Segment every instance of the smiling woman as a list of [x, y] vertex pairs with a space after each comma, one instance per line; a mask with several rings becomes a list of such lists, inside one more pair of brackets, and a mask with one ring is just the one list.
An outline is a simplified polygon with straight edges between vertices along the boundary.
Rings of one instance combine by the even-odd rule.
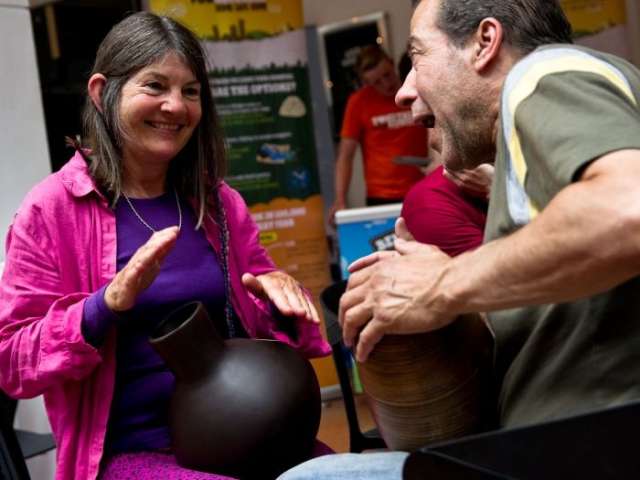
[[[120, 105], [120, 114], [122, 122], [122, 133], [125, 140], [123, 147], [123, 166], [129, 177], [134, 177], [157, 175], [167, 170], [167, 164], [186, 146], [201, 118], [200, 91], [200, 84], [190, 69], [176, 53], [168, 53], [161, 60], [139, 71], [123, 86]], [[89, 81], [89, 92], [95, 104], [100, 105], [101, 91], [106, 81], [104, 75], [96, 72]], [[159, 176], [155, 192], [144, 192], [144, 186], [124, 185], [131, 195], [136, 193], [130, 190], [140, 188], [142, 193], [156, 194], [161, 193], [165, 179]]]
[[258, 241], [258, 230], [239, 194], [222, 181], [227, 160], [207, 76], [205, 57], [199, 42], [191, 32], [173, 20], [148, 13], [136, 13], [114, 26], [100, 45], [88, 83], [84, 113], [84, 142], [71, 141], [77, 152], [65, 166], [35, 187], [23, 201], [8, 235], [5, 270], [0, 285], [0, 388], [16, 398], [44, 395], [58, 447], [57, 479], [76, 478], [110, 480], [125, 478], [219, 479], [222, 475], [191, 471], [178, 465], [172, 453], [167, 411], [176, 378], [149, 343], [149, 336], [166, 313], [185, 303], [201, 301], [221, 336], [276, 339], [290, 345], [305, 357], [327, 355], [331, 350], [318, 331], [318, 315], [308, 294], [293, 278], [277, 269]]
[[86, 140], [92, 151], [90, 164], [97, 183], [104, 185], [109, 201], [116, 202], [125, 188], [130, 195], [154, 196], [163, 191], [165, 180], [173, 184], [181, 195], [198, 199], [198, 224], [202, 222], [207, 206], [206, 197], [208, 189], [220, 179], [226, 168], [224, 146], [208, 81], [204, 54], [198, 41], [190, 31], [172, 20], [147, 14], [137, 14], [129, 17], [112, 29], [99, 47], [89, 82], [83, 117]]

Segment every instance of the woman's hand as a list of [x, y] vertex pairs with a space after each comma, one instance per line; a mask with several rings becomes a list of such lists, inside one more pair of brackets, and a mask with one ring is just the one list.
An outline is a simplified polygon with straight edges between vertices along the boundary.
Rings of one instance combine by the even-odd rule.
[[319, 316], [313, 304], [302, 289], [297, 281], [289, 275], [280, 271], [276, 271], [256, 276], [246, 272], [242, 277], [242, 281], [245, 287], [255, 295], [264, 299], [270, 300], [281, 313], [286, 316], [294, 316], [315, 323], [320, 323]]
[[114, 312], [120, 312], [128, 310], [134, 306], [137, 296], [148, 287], [156, 278], [160, 270], [161, 263], [175, 244], [179, 231], [177, 225], [155, 232], [146, 243], [135, 252], [125, 267], [118, 272], [105, 291], [105, 304]]
[[457, 171], [444, 170], [443, 175], [455, 184], [468, 193], [475, 196], [485, 198], [489, 198], [492, 183], [494, 175], [494, 166], [490, 164], [484, 163], [472, 169]]

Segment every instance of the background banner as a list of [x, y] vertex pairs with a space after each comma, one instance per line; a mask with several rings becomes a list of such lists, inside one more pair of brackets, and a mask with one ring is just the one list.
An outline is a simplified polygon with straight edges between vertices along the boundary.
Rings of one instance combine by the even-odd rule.
[[622, 25], [626, 23], [626, 15], [625, 0], [561, 0], [562, 7], [571, 23], [576, 37], [597, 33], [601, 31], [618, 25]]
[[[278, 266], [289, 273], [310, 290], [316, 300], [323, 288], [330, 284], [329, 261], [317, 167], [308, 72], [306, 38], [303, 28], [301, 0], [258, 0], [250, 1], [228, 0], [203, 1], [150, 0], [149, 5], [151, 11], [173, 17], [200, 34], [210, 65], [210, 83], [228, 146], [229, 170], [225, 180], [243, 196], [260, 230], [260, 239]], [[335, 385], [337, 380], [331, 358], [313, 361], [321, 386]]]
[[619, 56], [628, 60], [632, 60], [632, 51], [625, 0], [560, 0], [563, 8], [572, 25], [576, 43]]
[[200, 37], [205, 40], [217, 40], [233, 41], [247, 39], [259, 39], [303, 27], [303, 14], [301, 0], [149, 0], [149, 6], [151, 11], [179, 19]]

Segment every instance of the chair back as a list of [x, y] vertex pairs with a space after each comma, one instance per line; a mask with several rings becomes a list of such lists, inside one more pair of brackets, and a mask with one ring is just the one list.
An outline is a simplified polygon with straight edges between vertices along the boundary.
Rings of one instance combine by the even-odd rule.
[[13, 425], [16, 409], [17, 401], [7, 396], [4, 392], [0, 391], [0, 478], [8, 480], [29, 480], [30, 478], [26, 464]]
[[350, 451], [354, 453], [359, 453], [366, 449], [376, 449], [387, 447], [376, 430], [363, 433], [360, 429], [351, 381], [348, 371], [350, 351], [342, 344], [342, 334], [338, 319], [338, 312], [340, 299], [346, 288], [346, 281], [339, 281], [325, 288], [320, 295], [320, 303], [323, 311], [327, 336], [332, 349], [332, 355], [338, 376], [341, 390], [349, 429]]
[[320, 302], [323, 310], [325, 322], [325, 326], [328, 340], [331, 345], [338, 345], [342, 343], [342, 335], [341, 328], [338, 321], [338, 312], [340, 299], [346, 288], [346, 281], [339, 281], [325, 288], [320, 295]]
[[6, 421], [11, 424], [13, 424], [17, 407], [17, 400], [14, 399], [5, 394], [4, 392], [0, 391], [0, 418], [2, 421]]

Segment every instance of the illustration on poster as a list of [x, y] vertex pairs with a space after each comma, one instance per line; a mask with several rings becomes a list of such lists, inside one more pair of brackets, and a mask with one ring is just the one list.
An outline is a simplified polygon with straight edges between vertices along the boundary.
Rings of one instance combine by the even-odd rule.
[[295, 152], [291, 150], [291, 146], [287, 144], [280, 145], [271, 143], [264, 143], [259, 148], [256, 155], [256, 159], [258, 163], [273, 165], [279, 165], [294, 161], [296, 157]]
[[304, 117], [306, 114], [306, 107], [303, 101], [300, 97], [294, 95], [290, 95], [283, 101], [280, 107], [278, 112], [281, 117], [298, 118]]

